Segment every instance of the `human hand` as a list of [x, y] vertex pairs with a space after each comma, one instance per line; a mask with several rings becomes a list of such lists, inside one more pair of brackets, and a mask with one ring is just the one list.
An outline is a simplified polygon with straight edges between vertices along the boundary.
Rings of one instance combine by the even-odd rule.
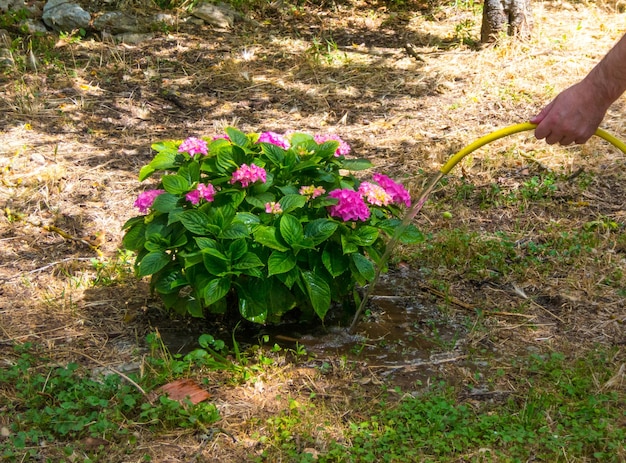
[[609, 105], [603, 103], [591, 85], [583, 80], [563, 91], [537, 115], [530, 119], [531, 123], [537, 124], [535, 135], [537, 139], [545, 139], [548, 144], [555, 144], [568, 145], [572, 143], [583, 144], [594, 134], [605, 115]]

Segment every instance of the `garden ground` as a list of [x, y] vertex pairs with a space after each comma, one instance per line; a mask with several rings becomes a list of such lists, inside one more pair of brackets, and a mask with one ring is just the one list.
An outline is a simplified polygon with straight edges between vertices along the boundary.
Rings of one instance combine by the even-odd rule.
[[[75, 35], [48, 40], [12, 34], [16, 66], [0, 74], [0, 201], [5, 212], [0, 224], [0, 355], [7, 372], [21, 371], [34, 387], [31, 396], [19, 395], [20, 375], [6, 376], [0, 388], [0, 446], [16, 461], [47, 457], [54, 461], [305, 461], [325, 458], [331, 461], [510, 461], [537, 458], [547, 461], [626, 461], [622, 430], [626, 427], [625, 347], [626, 155], [596, 137], [583, 147], [550, 147], [523, 133], [495, 142], [467, 157], [439, 186], [415, 222], [427, 237], [421, 245], [396, 249], [389, 276], [382, 284], [354, 338], [332, 325], [323, 333], [287, 326], [258, 330], [167, 318], [145, 283], [132, 277], [131, 256], [119, 250], [123, 223], [136, 213], [131, 204], [144, 187], [137, 182], [138, 170], [151, 159], [150, 143], [165, 139], [217, 134], [228, 124], [246, 131], [336, 133], [351, 144], [354, 155], [370, 158], [378, 170], [405, 183], [416, 197], [426, 177], [462, 147], [493, 130], [529, 119], [562, 89], [582, 78], [622, 34], [624, 16], [614, 4], [534, 2], [534, 37], [526, 43], [502, 37], [495, 46], [479, 47], [480, 7], [472, 2], [441, 3], [337, 2], [324, 6], [271, 3], [247, 12], [259, 24], [239, 23], [229, 32], [189, 23], [161, 32], [148, 42], [128, 46]], [[155, 414], [131, 420], [129, 409], [111, 419], [126, 434], [41, 431], [35, 443], [9, 444], [46, 421], [46, 415], [25, 414], [33, 397], [45, 398], [59, 369], [76, 363], [78, 378], [105, 367], [121, 372], [137, 368], [154, 388], [176, 378], [192, 378], [208, 391], [220, 417], [215, 423], [198, 424], [195, 414], [177, 424]], [[228, 360], [238, 367], [219, 371], [172, 355], [189, 351], [200, 334], [210, 334], [230, 345]], [[601, 126], [622, 139], [624, 106], [622, 99], [612, 107]], [[439, 416], [455, 417], [440, 428], [464, 445], [433, 446]], [[567, 440], [547, 443], [529, 430], [535, 428], [567, 433]], [[29, 49], [39, 59], [36, 68], [27, 67]], [[507, 435], [493, 442], [483, 429]], [[475, 435], [460, 435], [460, 429], [477, 430]], [[504, 410], [520, 421], [505, 421]]]

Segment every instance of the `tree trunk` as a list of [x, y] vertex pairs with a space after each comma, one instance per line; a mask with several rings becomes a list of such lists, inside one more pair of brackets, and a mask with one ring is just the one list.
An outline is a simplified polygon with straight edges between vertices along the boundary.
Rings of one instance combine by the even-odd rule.
[[506, 31], [509, 36], [516, 36], [522, 38], [526, 38], [530, 37], [532, 25], [532, 17], [530, 0], [484, 0], [483, 15], [481, 33], [481, 42], [486, 43], [495, 41], [500, 33], [506, 26]]

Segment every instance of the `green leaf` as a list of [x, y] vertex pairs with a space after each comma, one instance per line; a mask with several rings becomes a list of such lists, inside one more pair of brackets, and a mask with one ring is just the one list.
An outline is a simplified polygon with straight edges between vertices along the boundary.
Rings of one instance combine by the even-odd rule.
[[229, 244], [228, 254], [231, 260], [235, 261], [241, 258], [248, 250], [247, 242], [243, 239], [237, 239]]
[[254, 238], [257, 243], [272, 249], [280, 251], [285, 251], [289, 250], [289, 247], [285, 245], [279, 237], [278, 231], [275, 227], [259, 225], [253, 234]]
[[319, 169], [320, 165], [319, 160], [319, 158], [314, 158], [309, 159], [300, 162], [292, 168], [293, 173], [294, 172], [300, 172], [309, 169]]
[[199, 249], [211, 248], [216, 249], [218, 248], [217, 241], [213, 239], [206, 237], [194, 237], [194, 238]]
[[169, 268], [159, 274], [155, 281], [156, 274], [150, 284], [159, 294], [172, 294], [180, 291], [180, 287], [188, 284], [187, 280], [180, 270], [170, 270]]
[[204, 213], [198, 210], [188, 210], [183, 212], [180, 216], [180, 220], [183, 225], [187, 230], [191, 232], [199, 235], [203, 235], [210, 234], [211, 230], [208, 226], [209, 221], [209, 217]]
[[327, 271], [334, 277], [342, 275], [349, 267], [349, 258], [340, 251], [335, 244], [330, 244], [324, 248], [322, 255], [322, 261]]
[[352, 241], [350, 233], [342, 233], [341, 236], [341, 242], [343, 254], [350, 254], [356, 252], [358, 252], [358, 245]]
[[209, 249], [205, 249], [203, 252], [203, 262], [206, 269], [211, 275], [220, 276], [224, 276], [228, 271], [228, 265], [230, 261], [226, 256], [220, 256], [216, 250], [212, 250], [216, 253], [208, 252], [206, 251], [213, 251]]
[[177, 204], [179, 197], [169, 193], [163, 193], [156, 197], [153, 203], [152, 209], [158, 212], [164, 213], [168, 213], [172, 211], [177, 208]]
[[424, 234], [413, 224], [409, 224], [402, 232], [398, 238], [401, 243], [406, 244], [415, 244], [419, 243], [424, 242], [425, 238]]
[[299, 249], [304, 237], [304, 233], [301, 225], [298, 219], [291, 215], [287, 214], [283, 214], [281, 217], [279, 226], [281, 235], [287, 244], [288, 244], [293, 248], [297, 248]]
[[303, 280], [311, 303], [314, 310], [322, 321], [330, 307], [331, 299], [330, 285], [319, 275], [310, 271], [303, 271], [301, 274]]
[[228, 127], [224, 130], [228, 136], [230, 140], [233, 144], [243, 148], [247, 147], [250, 142], [246, 134], [233, 127]]
[[317, 145], [314, 141], [314, 137], [309, 134], [299, 132], [291, 133], [290, 141], [292, 148], [298, 147], [298, 145], [302, 145], [308, 147], [312, 144]]
[[247, 319], [255, 323], [278, 322], [281, 315], [295, 307], [296, 303], [294, 296], [284, 285], [275, 279], [271, 278], [266, 280], [262, 279], [254, 279], [244, 287], [239, 287], [237, 291], [239, 299], [239, 309], [242, 316]]
[[233, 220], [233, 223], [241, 223], [246, 225], [249, 231], [249, 232], [253, 232], [258, 224], [260, 224], [260, 219], [257, 215], [247, 212], [238, 212]]
[[268, 158], [270, 162], [276, 166], [281, 166], [283, 162], [285, 155], [285, 150], [273, 144], [267, 143], [261, 143], [261, 150], [264, 155]]
[[146, 165], [141, 168], [139, 173], [138, 178], [140, 182], [148, 178], [156, 171], [153, 167], [149, 165]]
[[164, 188], [168, 193], [176, 195], [180, 195], [185, 193], [189, 191], [191, 187], [189, 181], [185, 178], [179, 175], [164, 175], [161, 180]]
[[279, 203], [283, 212], [283, 213], [287, 213], [291, 212], [296, 209], [301, 208], [306, 204], [307, 199], [305, 196], [298, 194], [287, 194], [280, 199]]
[[242, 256], [238, 261], [233, 264], [233, 269], [240, 270], [249, 269], [253, 268], [264, 267], [265, 265], [257, 255], [251, 252], [248, 252]]
[[264, 281], [259, 279], [255, 279], [244, 287], [239, 287], [237, 291], [238, 297], [239, 311], [244, 318], [255, 323], [265, 323], [268, 317], [269, 311], [268, 298], [269, 300], [270, 285], [269, 281]]
[[157, 272], [163, 268], [169, 263], [171, 259], [170, 255], [162, 251], [149, 252], [139, 263], [138, 270], [138, 276], [141, 277], [153, 274]]
[[335, 221], [323, 218], [311, 221], [307, 224], [304, 229], [304, 235], [309, 238], [312, 239], [315, 245], [322, 243], [333, 235], [338, 227], [338, 223]]
[[[173, 146], [163, 146], [163, 148], [157, 153], [149, 164], [153, 168], [156, 170], [168, 170], [173, 168], [179, 165], [178, 159], [182, 159], [182, 155], [179, 154], [177, 149]], [[159, 144], [153, 144], [152, 148], [156, 150], [155, 147]]]
[[269, 192], [265, 192], [259, 194], [246, 196], [245, 200], [251, 205], [260, 209], [265, 210], [265, 203], [271, 202], [275, 200], [275, 196]]
[[368, 169], [374, 166], [369, 160], [365, 159], [344, 159], [341, 168], [352, 171], [359, 171]]
[[285, 273], [289, 271], [296, 266], [296, 258], [294, 254], [290, 252], [285, 252], [273, 251], [268, 260], [268, 277], [276, 274], [280, 274]]
[[242, 223], [234, 222], [230, 224], [230, 225], [223, 229], [219, 235], [219, 238], [226, 239], [236, 239], [245, 238], [249, 236], [250, 232], [247, 226]]
[[354, 264], [360, 275], [368, 281], [368, 282], [373, 280], [375, 276], [375, 267], [373, 263], [363, 255], [359, 253], [354, 253], [350, 255], [350, 256]]
[[350, 235], [350, 240], [359, 246], [369, 246], [373, 244], [377, 239], [379, 235], [379, 232], [377, 228], [370, 226], [363, 226], [358, 228], [355, 232]]
[[229, 277], [225, 277], [223, 278], [218, 278], [210, 280], [208, 284], [202, 289], [202, 297], [206, 305], [209, 306], [215, 303], [226, 296], [230, 289], [231, 283]]
[[144, 222], [143, 217], [141, 217], [142, 220], [134, 223], [126, 232], [124, 236], [122, 241], [123, 247], [129, 250], [136, 251], [141, 250], [144, 246], [145, 240], [146, 226]]

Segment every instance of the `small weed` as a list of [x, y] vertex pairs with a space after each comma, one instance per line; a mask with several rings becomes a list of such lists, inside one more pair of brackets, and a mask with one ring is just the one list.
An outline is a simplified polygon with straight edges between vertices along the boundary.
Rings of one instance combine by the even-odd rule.
[[134, 255], [128, 251], [118, 250], [117, 257], [108, 259], [92, 259], [91, 263], [97, 274], [92, 278], [91, 283], [94, 286], [111, 286], [124, 281], [129, 277], [133, 276], [133, 267]]
[[455, 27], [455, 38], [461, 43], [465, 45], [471, 46], [475, 46], [478, 42], [472, 37], [472, 33], [475, 26], [475, 21], [472, 19], [466, 19], [458, 23]]
[[[123, 440], [132, 441], [132, 430], [138, 426], [147, 426], [152, 430], [179, 428], [201, 428], [220, 419], [214, 404], [204, 403], [194, 405], [189, 402], [180, 403], [163, 396], [153, 403], [149, 401], [137, 387], [126, 382], [120, 376], [113, 374], [98, 378], [74, 362], [64, 366], [49, 366], [49, 359], [42, 357], [30, 343], [15, 348], [16, 359], [0, 371], [0, 407], [10, 418], [6, 427], [12, 438], [0, 442], [0, 454], [7, 461], [20, 461], [37, 456], [37, 448], [47, 443], [58, 442], [70, 443], [86, 438], [97, 438], [117, 442], [123, 447]], [[153, 374], [157, 365], [170, 368], [170, 373], [189, 373], [189, 365], [201, 365], [205, 367], [224, 366], [226, 361], [207, 360], [210, 354], [203, 356], [195, 354], [177, 362], [172, 359], [167, 365], [155, 359], [148, 359]], [[158, 380], [166, 375], [157, 374], [133, 379], [147, 386], [161, 384]], [[205, 349], [209, 349], [208, 344], [219, 347], [221, 343], [204, 338]]]

